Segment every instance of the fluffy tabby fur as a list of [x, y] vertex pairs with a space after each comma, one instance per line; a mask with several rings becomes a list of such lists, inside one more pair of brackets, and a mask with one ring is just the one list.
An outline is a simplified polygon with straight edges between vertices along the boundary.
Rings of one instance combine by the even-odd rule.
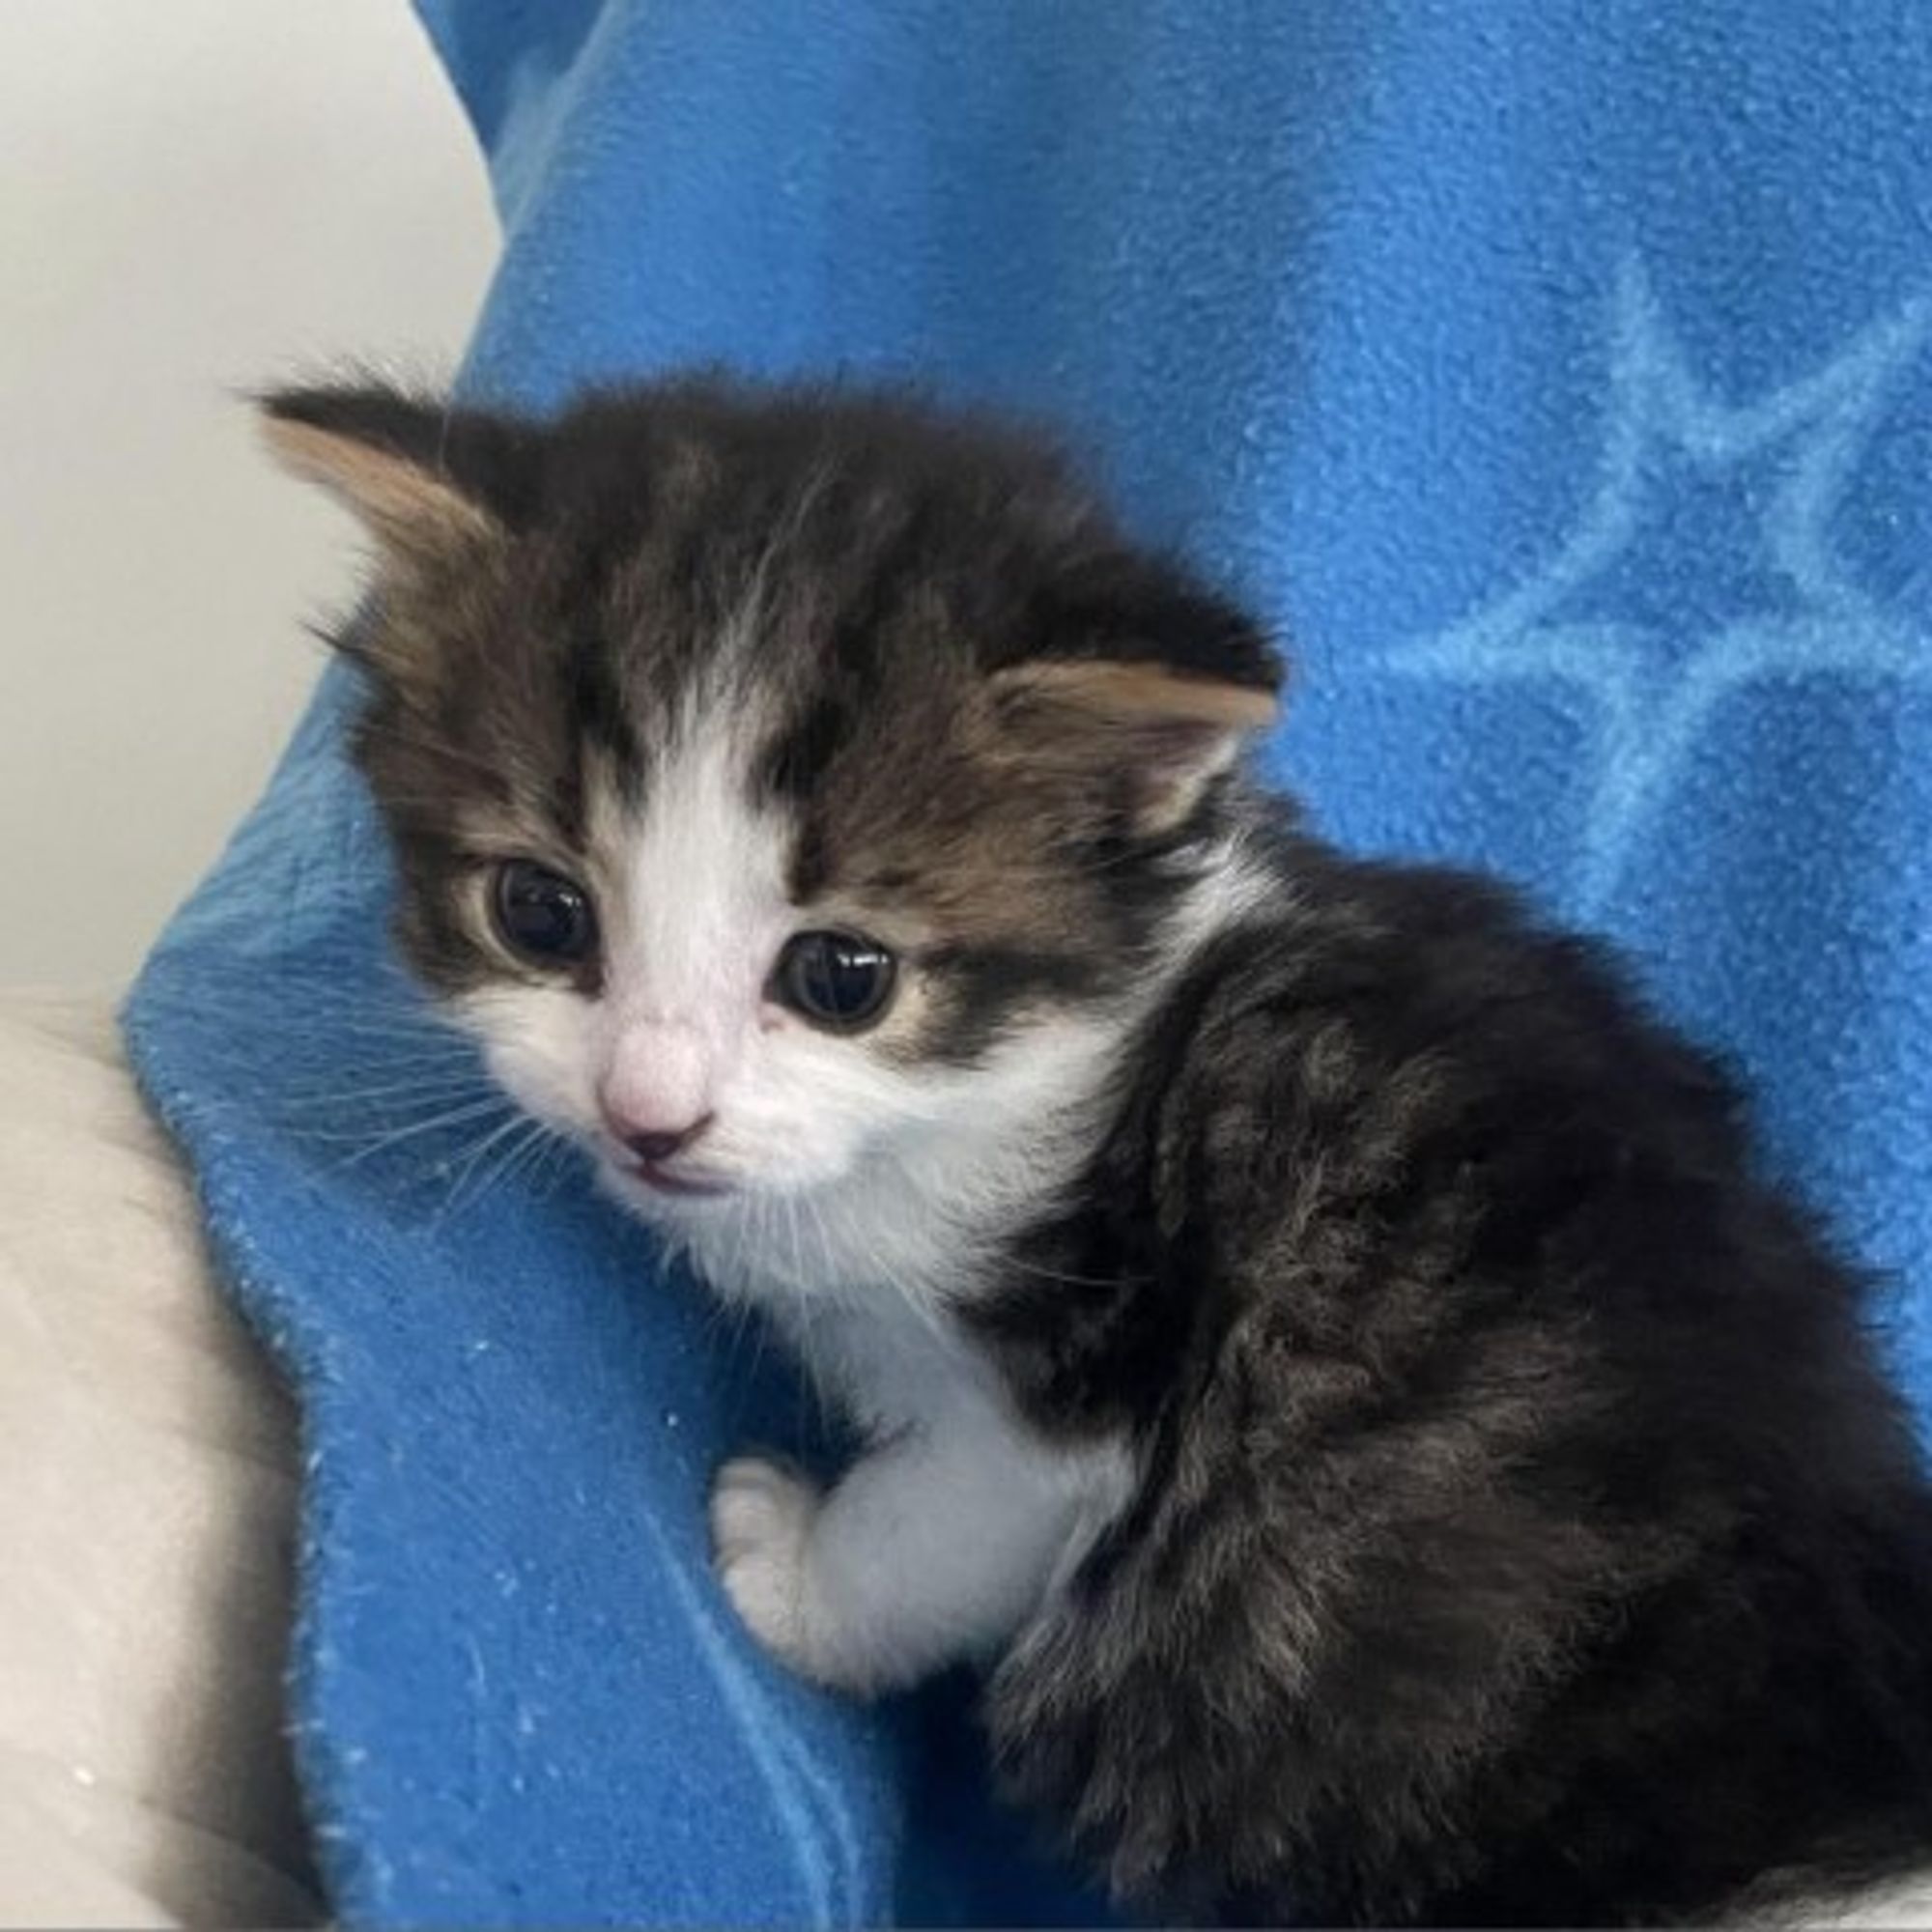
[[[895, 401], [696, 382], [591, 396], [554, 422], [443, 409], [374, 385], [278, 392], [264, 407], [281, 454], [349, 501], [378, 539], [375, 608], [348, 639], [371, 690], [355, 751], [395, 837], [401, 945], [526, 1105], [590, 1150], [615, 1191], [684, 1245], [721, 1293], [762, 1301], [874, 1442], [829, 1496], [765, 1461], [728, 1464], [712, 1501], [724, 1586], [772, 1649], [825, 1681], [874, 1691], [972, 1654], [990, 1665], [984, 1712], [1001, 1776], [1142, 1907], [1191, 1915], [1443, 1923], [1616, 1923], [1688, 1918], [1898, 1871], [1932, 1848], [1932, 1503], [1908, 1421], [1866, 1342], [1864, 1285], [1758, 1176], [1737, 1095], [1718, 1067], [1649, 1016], [1599, 948], [1544, 928], [1503, 890], [1466, 876], [1358, 863], [1320, 844], [1242, 773], [1239, 743], [1270, 714], [1277, 662], [1244, 615], [1119, 533], [1087, 489], [1031, 442]], [[878, 935], [901, 959], [897, 1002], [875, 1032], [827, 1038], [774, 1009], [762, 977], [787, 930], [834, 923]], [[506, 956], [485, 906], [491, 867], [522, 854], [583, 880], [608, 929], [601, 952], [559, 977]], [[603, 1118], [622, 1106], [705, 1109], [696, 1171], [726, 1192], [696, 1199], [641, 1186]]]

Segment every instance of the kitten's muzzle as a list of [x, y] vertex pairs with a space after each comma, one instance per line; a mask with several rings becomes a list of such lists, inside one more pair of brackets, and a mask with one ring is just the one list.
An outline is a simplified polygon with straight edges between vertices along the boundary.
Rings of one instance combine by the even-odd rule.
[[624, 1165], [631, 1176], [656, 1192], [685, 1196], [709, 1195], [729, 1191], [724, 1182], [697, 1175], [675, 1173], [670, 1164], [701, 1138], [714, 1122], [710, 1111], [681, 1126], [643, 1125], [613, 1111], [607, 1105], [604, 1111], [605, 1129], [633, 1158]]
[[659, 1164], [640, 1161], [626, 1170], [633, 1179], [656, 1193], [681, 1197], [707, 1197], [723, 1195], [732, 1190], [726, 1182], [697, 1176], [680, 1175]]
[[673, 1159], [698, 1139], [712, 1123], [714, 1116], [709, 1112], [682, 1127], [644, 1126], [611, 1114], [606, 1115], [606, 1128], [644, 1165], [656, 1166]]

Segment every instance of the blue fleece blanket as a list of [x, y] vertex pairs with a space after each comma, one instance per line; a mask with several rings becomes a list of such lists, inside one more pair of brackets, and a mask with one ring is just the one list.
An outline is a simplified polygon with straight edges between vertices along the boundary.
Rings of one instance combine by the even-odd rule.
[[[714, 358], [760, 371], [891, 372], [1052, 415], [1094, 451], [1143, 529], [1181, 542], [1281, 626], [1299, 667], [1291, 720], [1269, 755], [1350, 846], [1484, 862], [1632, 948], [1659, 1001], [1754, 1078], [1771, 1155], [1900, 1287], [1891, 1343], [1917, 1395], [1932, 1394], [1932, 12], [1903, 0], [424, 0], [422, 12], [490, 158], [508, 242], [464, 380], [470, 390], [545, 405], [585, 379]], [[382, 844], [340, 755], [347, 682], [328, 677], [267, 797], [154, 954], [128, 1010], [140, 1073], [194, 1160], [227, 1278], [301, 1389], [310, 1445], [294, 1721], [329, 1887], [351, 1923], [1051, 1919], [1097, 1913], [987, 1804], [960, 1686], [866, 1715], [792, 1685], [747, 1648], [705, 1573], [700, 1496], [724, 1451], [808, 1421], [796, 1384], [504, 1121], [384, 961]]]

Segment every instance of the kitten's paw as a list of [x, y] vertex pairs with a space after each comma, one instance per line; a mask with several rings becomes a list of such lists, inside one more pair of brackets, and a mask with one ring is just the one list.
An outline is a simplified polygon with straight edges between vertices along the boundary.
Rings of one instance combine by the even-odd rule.
[[769, 1461], [743, 1457], [724, 1464], [715, 1480], [709, 1504], [713, 1557], [719, 1579], [744, 1623], [768, 1650], [797, 1669], [810, 1673], [806, 1593], [806, 1551], [821, 1498], [809, 1482]]

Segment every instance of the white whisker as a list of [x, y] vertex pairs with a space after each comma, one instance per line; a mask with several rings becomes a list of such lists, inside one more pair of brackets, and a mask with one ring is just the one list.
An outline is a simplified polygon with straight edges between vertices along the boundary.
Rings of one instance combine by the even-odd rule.
[[[491, 1151], [509, 1137], [524, 1135], [535, 1129], [535, 1123], [518, 1114], [482, 1137], [469, 1153], [451, 1182], [440, 1219], [445, 1219], [454, 1214], [465, 1202], [465, 1190], [478, 1175], [479, 1167]], [[490, 1170], [485, 1166], [481, 1171], [486, 1177]], [[512, 1139], [512, 1149], [518, 1144]]]
[[390, 1147], [434, 1131], [509, 1110], [513, 1104], [500, 1094], [460, 1106], [384, 1134], [341, 1162], [344, 1167], [354, 1166]]

